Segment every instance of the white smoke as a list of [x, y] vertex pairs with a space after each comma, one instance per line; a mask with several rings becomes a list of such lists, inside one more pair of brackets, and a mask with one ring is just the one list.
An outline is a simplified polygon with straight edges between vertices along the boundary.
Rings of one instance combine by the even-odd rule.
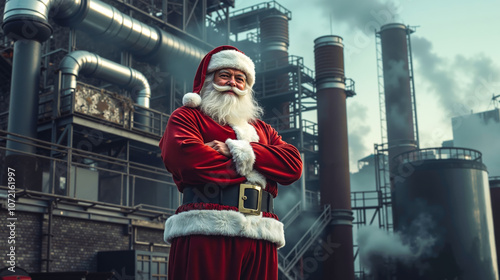
[[498, 81], [500, 77], [500, 70], [491, 58], [481, 54], [474, 55], [471, 57], [466, 57], [462, 55], [457, 55], [452, 59], [441, 56], [434, 52], [432, 42], [427, 39], [413, 35], [412, 42], [413, 54], [415, 58], [417, 74], [430, 86], [425, 89], [435, 96], [440, 105], [447, 111], [449, 117], [461, 115], [465, 114], [471, 111], [483, 111], [488, 104], [492, 94], [500, 90], [500, 84]]
[[435, 226], [430, 215], [420, 214], [412, 223], [409, 228], [416, 229], [409, 234], [403, 234], [400, 232], [391, 232], [375, 227], [364, 227], [359, 229], [357, 238], [358, 242], [360, 261], [362, 265], [368, 273], [373, 273], [382, 266], [389, 262], [396, 261], [405, 264], [412, 263], [423, 257], [430, 256], [433, 252], [432, 248], [436, 245], [437, 238], [431, 233], [431, 229]]
[[[454, 146], [473, 149], [480, 151], [482, 154], [482, 160], [488, 169], [489, 175], [492, 176], [500, 176], [500, 140], [500, 124], [499, 120], [494, 118], [484, 120], [477, 115], [464, 115], [453, 119], [453, 130]], [[497, 111], [489, 111], [490, 115], [494, 117], [495, 113], [498, 119], [500, 112]]]
[[369, 108], [360, 103], [354, 100], [348, 102], [347, 108], [348, 122], [348, 135], [350, 170], [352, 172], [358, 171], [357, 161], [371, 152], [371, 147], [366, 146], [368, 135], [372, 128], [367, 123], [368, 116], [367, 112]]

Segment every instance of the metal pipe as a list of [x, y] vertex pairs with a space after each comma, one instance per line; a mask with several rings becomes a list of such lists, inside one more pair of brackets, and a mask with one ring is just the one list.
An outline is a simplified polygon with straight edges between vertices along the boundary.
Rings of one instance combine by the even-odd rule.
[[[17, 40], [14, 45], [14, 56], [12, 70], [11, 90], [11, 94], [9, 108], [8, 132], [24, 135], [33, 138], [37, 138], [37, 132], [36, 128], [38, 107], [38, 94], [40, 75], [41, 51], [41, 43], [34, 40], [26, 40]], [[27, 152], [35, 153], [35, 149], [32, 145], [11, 141], [7, 141], [7, 148]], [[9, 135], [10, 139], [16, 137]], [[7, 152], [7, 156], [13, 153]]]
[[66, 9], [62, 14], [58, 12], [54, 17], [55, 21], [59, 24], [65, 26], [74, 27], [92, 35], [112, 42], [134, 54], [137, 59], [154, 63], [159, 65], [167, 70], [177, 70], [173, 73], [178, 73], [186, 67], [176, 67], [175, 63], [183, 63], [182, 65], [187, 67], [186, 73], [191, 75], [207, 51], [200, 48], [182, 39], [155, 26], [150, 26], [121, 12], [117, 8], [97, 0], [68, 0], [74, 5], [79, 7], [72, 9], [72, 15]]
[[[150, 104], [151, 94], [150, 86], [145, 76], [137, 70], [131, 68], [103, 58], [95, 54], [85, 51], [75, 51], [65, 56], [61, 61], [59, 68], [62, 74], [62, 91], [65, 96], [71, 94], [75, 91], [77, 84], [77, 78], [79, 74], [83, 74], [89, 77], [94, 77], [117, 85], [131, 90], [137, 92], [136, 103], [143, 107], [149, 108]], [[151, 119], [147, 110], [137, 108], [134, 116], [136, 127], [150, 132], [151, 126]]]
[[136, 100], [136, 104], [146, 107], [150, 105], [151, 92], [149, 84], [145, 76], [137, 70], [128, 67], [103, 58], [93, 53], [86, 51], [75, 51], [65, 56], [61, 61], [59, 68], [62, 74], [62, 82], [63, 94], [67, 95], [75, 91], [77, 83], [77, 78], [79, 74], [83, 74], [89, 77], [94, 77], [120, 86], [132, 90], [137, 91], [138, 95]]

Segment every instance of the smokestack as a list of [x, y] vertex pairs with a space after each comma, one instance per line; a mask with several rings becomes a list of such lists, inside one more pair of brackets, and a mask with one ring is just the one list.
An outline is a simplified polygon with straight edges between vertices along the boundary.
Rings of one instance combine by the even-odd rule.
[[354, 272], [352, 226], [352, 216], [350, 194], [349, 163], [348, 154], [348, 139], [346, 109], [346, 88], [344, 72], [343, 45], [341, 36], [323, 36], [315, 39], [315, 62], [319, 144], [319, 160], [320, 168], [319, 172], [321, 196], [321, 205], [331, 205], [333, 220], [326, 228], [325, 232], [329, 241], [341, 245], [323, 262], [323, 271], [324, 279], [337, 279], [354, 280]]
[[[282, 14], [268, 16], [260, 20], [261, 56], [261, 71], [264, 76], [261, 80], [263, 81], [263, 88], [262, 93], [265, 97], [269, 97], [273, 95], [278, 95], [289, 91], [289, 83], [288, 70], [280, 71], [271, 71], [277, 69], [288, 66], [288, 54], [289, 38], [288, 17]], [[264, 105], [266, 111], [279, 119], [279, 124], [277, 128], [281, 130], [289, 128], [289, 102], [283, 102], [282, 99], [267, 99]], [[267, 72], [269, 69], [271, 72]]]
[[400, 153], [413, 150], [417, 148], [417, 144], [415, 140], [415, 135], [413, 117], [413, 107], [410, 77], [409, 55], [408, 48], [408, 36], [412, 31], [403, 24], [393, 23], [382, 26], [378, 33], [381, 39], [385, 100], [387, 131], [387, 137], [389, 153], [389, 164], [391, 172], [394, 165], [392, 162], [393, 158]]

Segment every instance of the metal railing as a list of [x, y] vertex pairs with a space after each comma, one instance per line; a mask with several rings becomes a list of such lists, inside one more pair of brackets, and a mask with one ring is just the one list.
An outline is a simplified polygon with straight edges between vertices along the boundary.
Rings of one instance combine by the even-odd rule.
[[283, 223], [285, 231], [288, 226], [289, 226], [295, 221], [297, 217], [299, 217], [301, 212], [304, 211], [301, 201], [299, 201], [295, 206], [291, 208], [289, 212], [281, 219], [282, 224]]
[[378, 208], [382, 206], [381, 196], [381, 192], [379, 191], [362, 191], [358, 192], [351, 192], [351, 206], [353, 210], [358, 209]]
[[320, 209], [320, 192], [316, 191], [314, 191], [306, 190], [305, 194], [306, 198], [306, 204], [308, 209]]
[[[97, 197], [96, 202], [100, 202], [123, 206], [135, 206], [143, 203], [134, 196], [137, 188], [153, 187], [157, 191], [163, 188], [163, 193], [171, 194], [165, 198], [167, 207], [151, 204], [152, 207], [159, 207], [163, 209], [176, 209], [179, 205], [179, 195], [170, 175], [165, 169], [155, 166], [127, 160], [115, 157], [32, 138], [0, 130], [0, 157], [5, 158], [7, 153], [30, 156], [40, 165], [44, 180], [36, 188], [45, 193], [63, 196], [78, 199], [82, 192], [89, 193], [88, 182], [92, 180], [97, 181], [97, 185], [90, 187], [98, 193], [91, 194]], [[11, 149], [6, 146], [7, 140], [24, 144], [35, 148], [36, 153]], [[79, 181], [79, 176], [86, 176], [84, 182]], [[0, 164], [5, 167], [6, 161], [2, 160]], [[107, 190], [110, 196], [103, 195]], [[155, 198], [154, 190], [150, 195]]]
[[286, 256], [278, 253], [278, 261], [280, 264], [284, 273], [288, 274], [298, 261], [304, 254], [318, 237], [322, 234], [323, 229], [328, 225], [332, 218], [330, 204], [324, 206], [323, 212], [320, 215], [309, 229], [295, 245]]
[[283, 6], [279, 4], [279, 3], [275, 1], [270, 1], [272, 2], [264, 2], [248, 7], [239, 10], [233, 11], [230, 13], [230, 17], [233, 17], [248, 13], [254, 11], [258, 10], [273, 9], [273, 8], [277, 10], [281, 13], [287, 16], [290, 21], [291, 19], [291, 11], [290, 11]]
[[482, 155], [479, 151], [467, 148], [445, 147], [440, 148], [433, 148], [421, 149], [407, 152], [397, 155], [394, 159], [394, 163], [406, 163], [427, 160], [464, 160], [471, 161], [482, 162]]
[[[130, 98], [111, 92], [80, 82], [78, 82], [77, 90], [71, 94], [67, 95], [62, 95], [55, 92], [49, 92], [40, 96], [38, 117], [40, 122], [47, 121], [55, 118], [73, 115], [77, 115], [82, 116], [117, 127], [128, 130], [151, 134], [161, 137], [168, 121], [169, 115], [152, 109], [135, 104]], [[105, 101], [107, 109], [99, 109], [99, 104]]]

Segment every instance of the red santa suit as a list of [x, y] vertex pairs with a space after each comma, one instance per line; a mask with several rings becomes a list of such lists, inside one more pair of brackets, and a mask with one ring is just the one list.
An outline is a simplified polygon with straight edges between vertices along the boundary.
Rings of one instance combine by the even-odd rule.
[[[222, 189], [245, 183], [260, 185], [275, 198], [278, 193], [277, 184], [288, 185], [299, 179], [302, 169], [302, 164], [299, 152], [295, 147], [285, 142], [272, 127], [260, 120], [229, 125], [221, 125], [205, 114], [198, 107], [200, 100], [195, 96], [200, 89], [207, 71], [213, 71], [214, 61], [217, 69], [228, 68], [242, 69], [247, 75], [247, 83], [254, 84], [253, 62], [250, 69], [245, 69], [246, 65], [228, 65], [227, 59], [215, 60], [211, 56], [218, 58], [222, 50], [238, 51], [236, 56], [241, 58], [240, 52], [234, 47], [225, 46], [214, 49], [202, 62], [195, 79], [194, 93], [188, 94], [183, 106], [174, 111], [170, 117], [164, 134], [160, 142], [164, 164], [172, 176], [180, 192], [190, 189], [202, 190], [199, 201], [184, 204], [177, 209], [176, 214], [166, 220], [164, 237], [165, 241], [172, 244], [169, 262], [169, 279], [277, 279], [277, 249], [285, 245], [283, 225], [275, 214], [270, 212], [263, 212], [257, 215], [248, 215], [238, 212], [238, 207], [203, 201], [203, 195], [207, 195], [214, 189]], [[228, 158], [205, 144], [214, 140], [218, 140], [226, 143], [233, 157]], [[203, 194], [203, 189], [209, 192]], [[195, 101], [188, 99], [194, 97]]]

